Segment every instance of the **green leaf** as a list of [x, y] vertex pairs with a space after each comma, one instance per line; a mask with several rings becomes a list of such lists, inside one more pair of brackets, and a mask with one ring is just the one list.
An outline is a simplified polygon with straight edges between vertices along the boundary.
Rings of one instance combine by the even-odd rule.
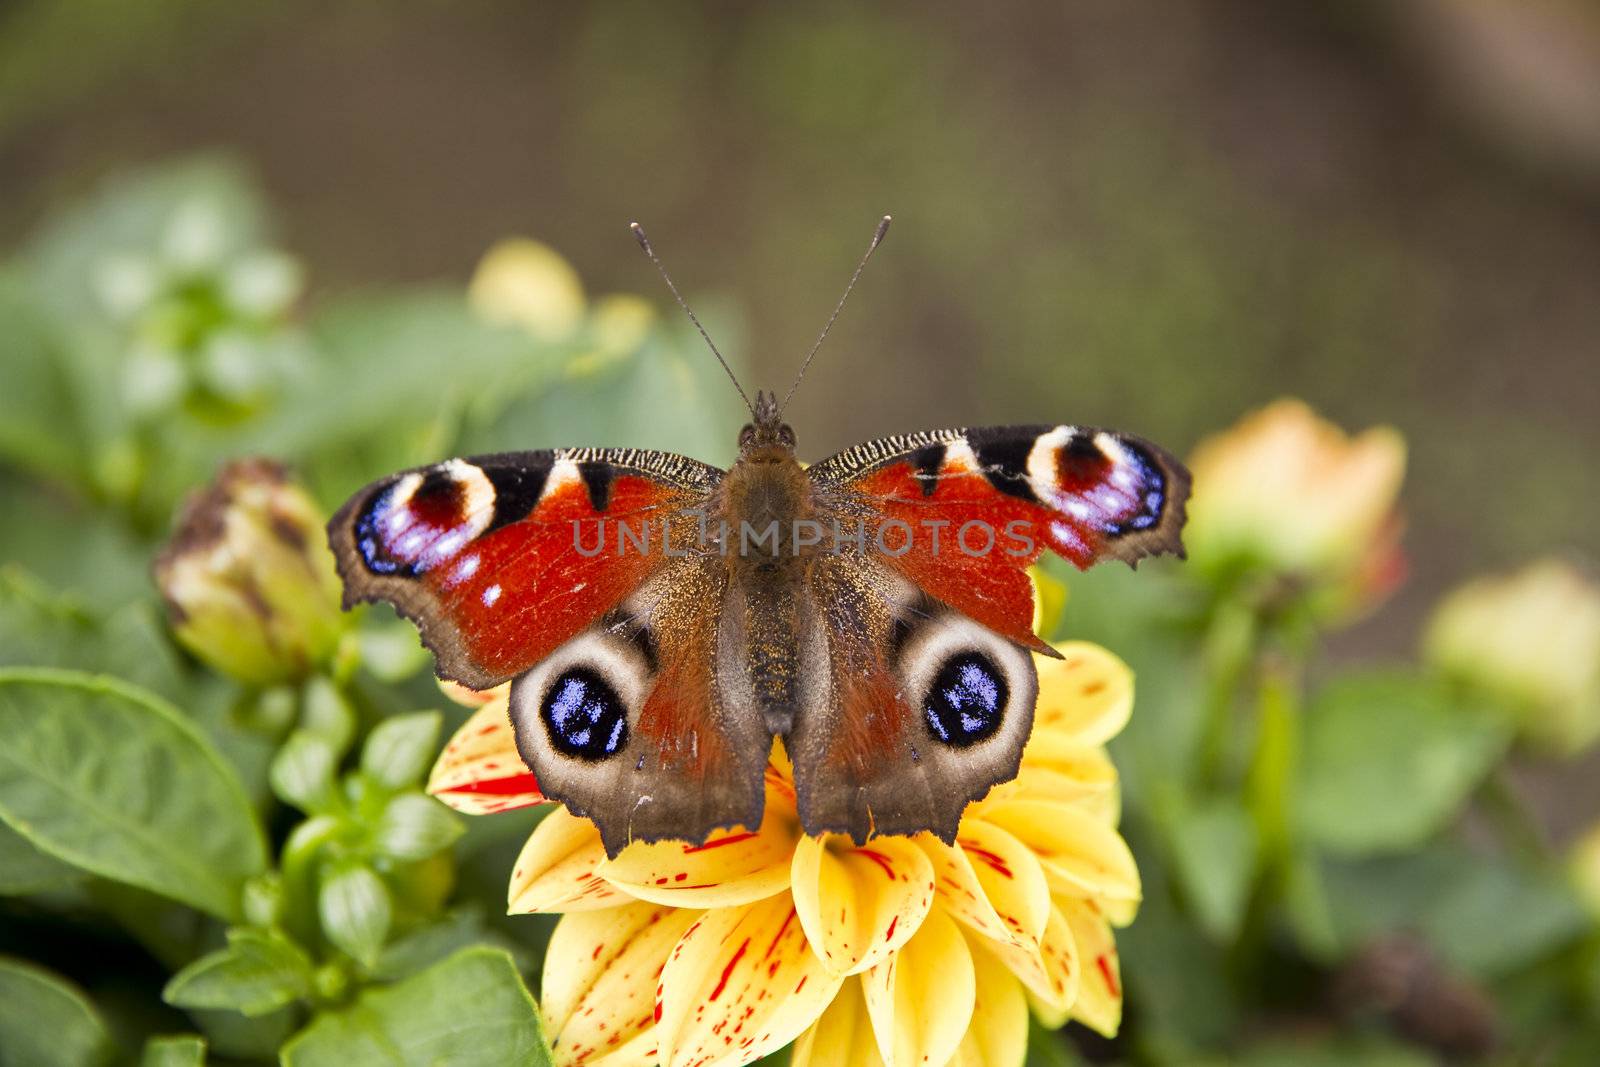
[[400, 790], [417, 784], [436, 753], [442, 719], [438, 712], [420, 712], [388, 718], [378, 725], [369, 736], [362, 751], [361, 768], [373, 781], [390, 790]]
[[475, 945], [502, 944], [502, 938], [489, 928], [479, 908], [467, 906], [386, 945], [371, 975], [380, 981], [392, 981], [408, 977], [425, 968], [433, 965], [460, 950]]
[[309, 814], [321, 814], [332, 810], [336, 799], [335, 778], [338, 754], [332, 742], [321, 734], [302, 728], [292, 732], [273, 759], [269, 771], [269, 780], [273, 791], [281, 800]]
[[374, 840], [377, 849], [384, 854], [400, 860], [422, 860], [449, 846], [465, 832], [465, 828], [457, 817], [440, 802], [421, 793], [400, 794], [387, 804], [377, 825]]
[[1230, 942], [1240, 929], [1256, 866], [1257, 846], [1255, 828], [1248, 812], [1233, 798], [1219, 798], [1177, 818], [1170, 829], [1175, 877], [1183, 888], [1200, 928], [1215, 941]]
[[534, 1001], [525, 988], [508, 954], [497, 949], [469, 948], [397, 985], [367, 992], [348, 1010], [325, 1014], [286, 1044], [281, 1058], [285, 1067], [464, 1067], [477, 1064], [515, 1064], [521, 1067], [547, 1067], [552, 1060]]
[[170, 1004], [187, 1009], [230, 1009], [253, 1017], [267, 1014], [310, 994], [313, 963], [301, 948], [280, 935], [252, 928], [241, 928], [228, 931], [228, 946], [192, 962], [169, 981], [161, 996]]
[[153, 1036], [145, 1043], [140, 1062], [140, 1067], [204, 1067], [206, 1052], [206, 1041], [198, 1035]]
[[333, 944], [367, 967], [374, 965], [388, 935], [392, 920], [392, 900], [381, 878], [370, 868], [352, 860], [331, 865], [322, 882], [318, 895], [318, 914], [325, 934]]
[[0, 282], [0, 352], [0, 458], [37, 474], [69, 483], [82, 480], [84, 459], [79, 446], [82, 439], [75, 426], [77, 417], [70, 383], [57, 349], [60, 339], [53, 335], [48, 325], [13, 284]]
[[0, 670], [0, 818], [46, 853], [103, 877], [139, 886], [229, 920], [238, 917], [243, 881], [266, 868], [266, 852], [261, 831], [237, 778], [211, 745], [171, 707], [149, 693], [113, 679], [66, 671], [12, 668]]
[[1552, 874], [1530, 871], [1482, 856], [1458, 845], [1437, 845], [1400, 856], [1344, 861], [1331, 859], [1322, 863], [1323, 901], [1340, 943], [1348, 952], [1374, 939], [1397, 933], [1421, 933], [1453, 967], [1487, 978], [1504, 974], [1556, 951], [1589, 928], [1590, 921], [1566, 884]]
[[83, 878], [82, 873], [75, 868], [39, 850], [24, 837], [4, 823], [0, 821], [0, 896], [13, 896], [29, 894], [70, 884]]
[[[0, 567], [0, 666], [55, 667], [103, 672], [143, 686], [169, 699], [177, 699], [185, 688], [180, 661], [149, 604], [129, 603], [102, 618], [87, 610], [75, 598], [53, 590], [18, 566]], [[146, 573], [140, 583], [149, 582]], [[147, 571], [147, 560], [140, 568]]]
[[1454, 966], [1480, 976], [1501, 975], [1543, 956], [1584, 933], [1590, 926], [1589, 916], [1566, 883], [1550, 875], [1501, 864], [1485, 863], [1480, 859], [1468, 875], [1456, 879], [1421, 916], [1421, 929]]
[[76, 988], [54, 974], [21, 960], [0, 956], [0, 1065], [7, 1067], [92, 1067], [109, 1061], [111, 1050], [109, 1035], [96, 1010]]
[[1454, 704], [1440, 690], [1420, 680], [1395, 673], [1348, 677], [1333, 684], [1314, 701], [1306, 718], [1299, 811], [1303, 832], [1328, 850], [1346, 854], [1398, 851], [1416, 846], [1452, 819], [1474, 787], [1501, 754], [1508, 739], [1507, 725], [1498, 717]]
[[348, 699], [331, 679], [318, 675], [310, 679], [305, 685], [301, 715], [301, 729], [318, 734], [328, 741], [336, 757], [341, 757], [348, 749], [357, 729], [356, 714]]

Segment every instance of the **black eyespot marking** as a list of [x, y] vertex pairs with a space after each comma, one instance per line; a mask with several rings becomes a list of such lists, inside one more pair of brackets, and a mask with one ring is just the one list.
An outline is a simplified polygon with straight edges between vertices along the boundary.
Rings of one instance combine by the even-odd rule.
[[541, 703], [540, 713], [552, 744], [561, 754], [589, 761], [600, 761], [616, 754], [626, 745], [628, 734], [626, 711], [618, 694], [598, 673], [586, 667], [573, 667], [557, 677], [546, 692]]
[[1006, 433], [1003, 428], [992, 437], [977, 430], [968, 433], [968, 442], [984, 475], [993, 487], [1003, 493], [1032, 502], [1039, 501], [1028, 479], [1028, 460], [1036, 440], [1036, 436], [1015, 436], [1013, 431]]
[[924, 497], [931, 496], [937, 487], [937, 479], [946, 457], [947, 447], [946, 443], [939, 442], [920, 447], [912, 452], [909, 457], [914, 477], [920, 485]]
[[952, 747], [963, 748], [982, 741], [993, 735], [1000, 727], [1009, 694], [1003, 673], [990, 658], [976, 651], [968, 651], [950, 658], [941, 668], [924, 700], [923, 712], [930, 730], [937, 740]]
[[493, 518], [485, 533], [524, 519], [539, 502], [553, 464], [547, 459], [538, 465], [509, 467], [479, 465], [495, 490]]
[[611, 486], [617, 470], [609, 463], [604, 461], [583, 461], [578, 464], [578, 472], [587, 489], [593, 509], [598, 513], [603, 513], [608, 505]]

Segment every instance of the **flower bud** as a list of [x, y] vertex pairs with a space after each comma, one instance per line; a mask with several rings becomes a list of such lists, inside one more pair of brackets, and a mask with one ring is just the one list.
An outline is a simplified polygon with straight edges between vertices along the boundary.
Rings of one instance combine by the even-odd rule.
[[511, 239], [495, 244], [480, 262], [469, 287], [469, 299], [474, 309], [491, 321], [520, 327], [542, 341], [566, 340], [579, 328], [585, 313], [585, 299], [581, 282], [571, 265], [550, 247], [528, 239]]
[[1543, 560], [1507, 576], [1478, 579], [1452, 592], [1437, 608], [1425, 634], [1425, 658], [1439, 670], [1517, 712], [1521, 737], [1540, 748], [1557, 753], [1573, 753], [1600, 736], [1600, 589], [1571, 566], [1556, 560]]
[[1213, 576], [1260, 569], [1319, 595], [1329, 614], [1343, 614], [1375, 603], [1397, 582], [1402, 570], [1397, 545], [1400, 524], [1395, 507], [1405, 465], [1405, 442], [1393, 428], [1376, 427], [1353, 437], [1318, 416], [1303, 402], [1284, 398], [1246, 417], [1233, 427], [1200, 443], [1189, 462], [1195, 480], [1185, 537], [1192, 565]]
[[183, 509], [176, 532], [155, 562], [155, 575], [177, 638], [201, 660], [238, 680], [253, 685], [270, 685], [303, 677], [331, 658], [347, 625], [340, 611], [339, 584], [331, 555], [322, 538], [322, 518], [306, 491], [290, 481], [283, 467], [264, 459], [246, 459], [229, 464], [210, 487], [192, 497]]

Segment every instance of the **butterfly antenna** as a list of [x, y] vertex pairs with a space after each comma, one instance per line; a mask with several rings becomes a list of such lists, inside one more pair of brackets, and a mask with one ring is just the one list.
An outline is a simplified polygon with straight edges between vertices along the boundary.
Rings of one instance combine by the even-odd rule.
[[674, 297], [726, 372], [744, 402], [754, 418], [755, 409], [728, 363], [716, 346], [703, 326], [688, 305], [673, 282], [654, 250], [642, 227], [636, 222], [631, 222], [630, 228], [644, 252], [655, 266]]
[[780, 413], [785, 408], [838, 317], [871, 256], [884, 238], [892, 220], [891, 216], [885, 215], [877, 226], [868, 248], [859, 262], [833, 312], [806, 357], [794, 381], [779, 408]]

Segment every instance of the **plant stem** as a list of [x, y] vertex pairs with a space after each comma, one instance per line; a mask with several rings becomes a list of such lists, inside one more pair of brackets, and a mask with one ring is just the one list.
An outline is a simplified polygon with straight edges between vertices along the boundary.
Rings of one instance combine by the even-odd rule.
[[1548, 867], [1555, 859], [1541, 824], [1513, 782], [1504, 764], [1496, 767], [1485, 780], [1479, 794], [1487, 814], [1493, 822], [1499, 839], [1508, 851], [1539, 867]]
[[1203, 791], [1220, 787], [1228, 770], [1231, 737], [1233, 732], [1235, 703], [1241, 685], [1254, 659], [1258, 628], [1254, 613], [1248, 608], [1231, 599], [1225, 599], [1216, 606], [1205, 636], [1204, 657], [1206, 668], [1206, 701], [1195, 781]]

